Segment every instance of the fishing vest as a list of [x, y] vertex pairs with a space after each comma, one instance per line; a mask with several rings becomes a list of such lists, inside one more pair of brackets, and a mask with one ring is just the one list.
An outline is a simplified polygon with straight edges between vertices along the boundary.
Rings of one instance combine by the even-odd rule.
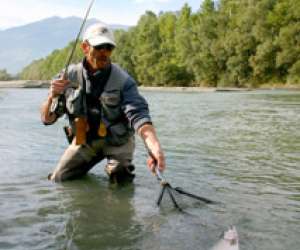
[[[126, 143], [131, 136], [133, 136], [134, 132], [132, 128], [130, 128], [128, 121], [121, 109], [122, 97], [122, 90], [125, 83], [131, 77], [123, 70], [118, 66], [112, 63], [110, 75], [100, 96], [99, 100], [101, 108], [101, 121], [105, 126], [107, 133], [105, 139], [108, 144], [115, 146], [119, 146]], [[70, 124], [74, 134], [74, 124], [73, 122], [76, 117], [87, 117], [86, 87], [86, 85], [83, 73], [83, 67], [82, 63], [75, 65], [71, 65], [68, 74], [69, 79], [71, 83], [69, 88], [65, 91], [66, 107], [66, 112], [69, 118]]]

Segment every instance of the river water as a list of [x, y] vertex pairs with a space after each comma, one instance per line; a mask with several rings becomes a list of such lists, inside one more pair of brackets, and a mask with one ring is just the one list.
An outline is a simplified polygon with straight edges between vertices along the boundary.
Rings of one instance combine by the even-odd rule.
[[155, 203], [160, 190], [157, 180], [149, 173], [145, 165], [146, 153], [139, 138], [137, 144], [135, 162], [137, 176], [133, 184], [120, 187], [109, 184], [103, 169], [103, 163], [96, 166], [86, 177], [80, 180], [58, 184], [47, 181], [46, 176], [54, 167], [67, 144], [62, 128], [66, 121], [62, 119], [54, 125], [46, 127], [41, 124], [39, 119], [39, 106], [48, 93], [46, 89], [2, 89], [0, 93], [0, 165], [0, 249], [24, 250], [45, 249], [104, 250], [130, 249], [153, 250], [210, 249], [218, 240], [222, 232], [230, 225], [235, 225], [238, 231], [241, 249], [298, 250], [300, 242], [300, 92], [292, 91], [261, 91], [200, 93], [143, 91], [143, 94], [149, 102], [152, 116], [167, 157], [167, 169], [164, 175], [172, 185], [181, 187], [191, 192], [221, 202], [216, 205], [208, 205], [179, 195], [175, 197], [186, 212], [182, 213], [174, 209], [167, 195], [163, 200], [160, 209]]

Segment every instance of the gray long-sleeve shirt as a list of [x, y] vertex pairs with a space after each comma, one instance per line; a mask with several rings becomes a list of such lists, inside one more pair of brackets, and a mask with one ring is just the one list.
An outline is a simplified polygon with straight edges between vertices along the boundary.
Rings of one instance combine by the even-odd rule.
[[137, 88], [137, 86], [134, 80], [130, 77], [125, 83], [123, 88], [122, 95], [122, 109], [129, 121], [132, 128], [136, 131], [137, 131], [139, 127], [146, 123], [151, 123], [151, 118], [149, 112], [148, 104], [143, 96], [141, 96]]

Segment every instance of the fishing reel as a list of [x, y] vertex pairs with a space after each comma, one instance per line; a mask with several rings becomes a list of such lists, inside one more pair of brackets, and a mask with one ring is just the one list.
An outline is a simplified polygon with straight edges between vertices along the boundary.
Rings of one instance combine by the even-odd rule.
[[66, 110], [65, 103], [65, 96], [63, 95], [61, 95], [55, 98], [53, 98], [50, 108], [50, 113], [54, 113], [59, 116], [60, 116], [64, 114]]

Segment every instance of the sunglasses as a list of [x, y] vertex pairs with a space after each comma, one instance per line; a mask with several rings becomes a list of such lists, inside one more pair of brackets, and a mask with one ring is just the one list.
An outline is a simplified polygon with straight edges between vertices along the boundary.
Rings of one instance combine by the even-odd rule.
[[114, 48], [115, 47], [111, 44], [102, 44], [100, 45], [94, 46], [92, 47], [96, 50], [103, 50], [112, 51]]

